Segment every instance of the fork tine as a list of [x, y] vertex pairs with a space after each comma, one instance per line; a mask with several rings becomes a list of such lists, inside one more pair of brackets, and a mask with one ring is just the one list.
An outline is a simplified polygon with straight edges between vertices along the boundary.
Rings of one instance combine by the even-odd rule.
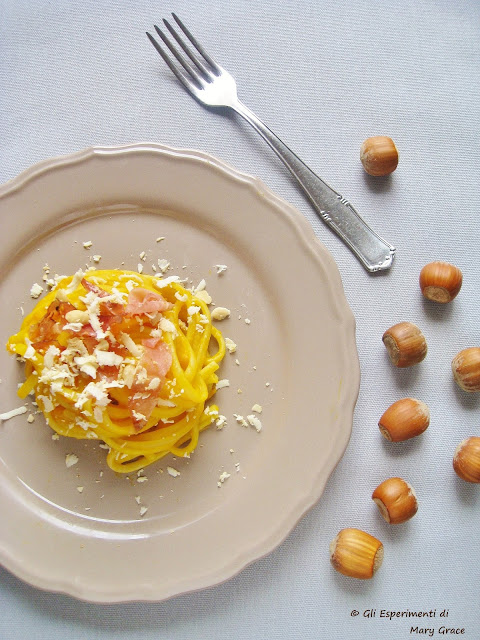
[[192, 34], [174, 12], [172, 15], [175, 20], [184, 33], [197, 50], [203, 57], [208, 63], [216, 73], [216, 75], [220, 74], [221, 70], [219, 66], [212, 57], [211, 58]]
[[204, 78], [209, 82], [212, 80], [212, 70], [206, 67], [204, 63], [195, 55], [182, 38], [175, 30], [167, 20], [163, 19], [165, 25], [171, 34], [182, 49], [189, 58], [195, 65]]
[[200, 81], [199, 72], [195, 68], [191, 66], [185, 58], [169, 40], [159, 27], [156, 25], [154, 25], [155, 30], [162, 40], [170, 52], [187, 73], [192, 79], [199, 88], [202, 86]]
[[175, 66], [171, 60], [168, 56], [164, 51], [161, 46], [150, 33], [146, 32], [148, 38], [169, 68], [181, 83], [188, 91], [192, 91], [192, 88], [190, 84], [193, 81], [199, 89], [201, 87], [196, 79], [191, 80]]

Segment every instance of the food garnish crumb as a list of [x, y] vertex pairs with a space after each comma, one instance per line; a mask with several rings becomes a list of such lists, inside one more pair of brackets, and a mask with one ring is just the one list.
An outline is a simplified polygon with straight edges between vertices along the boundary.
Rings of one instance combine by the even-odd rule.
[[221, 430], [226, 425], [227, 421], [227, 420], [226, 416], [222, 415], [219, 415], [215, 423], [218, 430]]
[[249, 318], [245, 318], [245, 324], [249, 325], [250, 323], [251, 325], [251, 320]]
[[166, 238], [163, 236], [159, 237], [157, 237], [156, 240], [157, 243], [160, 242]]
[[235, 342], [231, 339], [229, 338], [225, 338], [225, 343], [226, 347], [230, 354], [236, 352], [237, 346]]
[[198, 291], [195, 291], [195, 296], [200, 299], [208, 305], [211, 304], [212, 300], [211, 296], [210, 296], [206, 290], [202, 290]]
[[0, 414], [0, 421], [5, 421], [13, 417], [23, 414], [27, 412], [27, 408], [24, 406], [22, 406]]
[[221, 275], [226, 272], [227, 268], [228, 268], [227, 265], [221, 264], [216, 264], [215, 267], [217, 275]]
[[86, 249], [88, 249], [92, 247], [93, 243], [92, 241], [85, 241], [87, 242], [83, 242], [83, 247]]
[[260, 432], [262, 428], [262, 424], [260, 420], [256, 415], [252, 414], [251, 414], [247, 416], [248, 423], [255, 428], [257, 432]]
[[237, 423], [244, 427], [248, 427], [248, 423], [246, 419], [241, 415], [237, 414], [233, 414]]
[[67, 468], [69, 468], [73, 466], [78, 463], [79, 459], [77, 455], [75, 454], [66, 454], [65, 459], [65, 463]]
[[27, 422], [29, 423], [33, 423], [35, 419], [35, 416], [33, 414], [29, 414], [29, 416], [27, 418]]
[[51, 435], [52, 440], [57, 441], [61, 438], [60, 437], [58, 433], [54, 433], [53, 435], [52, 433], [52, 437]]
[[82, 486], [77, 486], [77, 490], [79, 493], [83, 493], [84, 489], [84, 487]]
[[227, 479], [232, 475], [225, 471], [220, 474], [217, 484], [218, 487], [221, 487], [225, 481]]
[[228, 308], [222, 307], [216, 307], [211, 313], [211, 317], [213, 320], [220, 321], [225, 319], [229, 317], [231, 312]]
[[158, 259], [157, 262], [159, 268], [163, 275], [166, 272], [170, 266], [170, 262], [168, 260], [164, 259]]
[[149, 507], [141, 506], [140, 511], [140, 516], [143, 517], [147, 511]]
[[167, 469], [168, 474], [172, 476], [172, 477], [176, 477], [180, 475], [180, 471], [170, 466], [168, 466]]
[[223, 380], [219, 380], [216, 384], [216, 390], [218, 391], [220, 389], [231, 386], [230, 385], [230, 381], [227, 379], [221, 379]]
[[254, 412], [258, 413], [262, 413], [263, 408], [262, 407], [262, 406], [258, 404], [254, 404], [251, 410]]
[[95, 263], [99, 263], [102, 257], [102, 256], [97, 254], [92, 256], [92, 259]]
[[35, 299], [39, 297], [42, 293], [44, 289], [43, 288], [40, 284], [36, 283], [34, 283], [31, 288], [30, 291], [30, 296]]

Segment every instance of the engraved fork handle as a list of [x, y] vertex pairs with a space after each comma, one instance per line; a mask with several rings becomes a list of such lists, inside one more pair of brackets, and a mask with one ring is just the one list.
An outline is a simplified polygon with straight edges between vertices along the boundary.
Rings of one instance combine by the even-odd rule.
[[369, 272], [374, 272], [389, 269], [392, 263], [395, 252], [395, 248], [373, 231], [361, 217], [350, 203], [321, 179], [295, 154], [249, 109], [238, 100], [229, 104], [231, 108], [244, 118], [266, 141], [284, 163], [292, 174], [296, 178], [313, 205], [320, 218], [337, 234], [354, 253]]

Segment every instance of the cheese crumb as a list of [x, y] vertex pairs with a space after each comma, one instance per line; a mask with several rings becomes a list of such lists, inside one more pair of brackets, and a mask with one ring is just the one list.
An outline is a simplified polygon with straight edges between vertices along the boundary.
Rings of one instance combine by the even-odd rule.
[[180, 472], [174, 468], [170, 466], [168, 466], [167, 469], [168, 474], [172, 476], [172, 477], [176, 477], [180, 475]]
[[34, 283], [30, 289], [30, 293], [31, 297], [35, 299], [39, 297], [42, 293], [44, 289], [43, 288], [40, 284], [36, 283]]
[[88, 249], [92, 247], [93, 243], [92, 241], [85, 241], [87, 242], [83, 242], [83, 247], [86, 249]]
[[101, 255], [96, 254], [95, 256], [94, 254], [92, 258], [95, 263], [99, 263], [102, 257]]
[[217, 429], [220, 430], [226, 425], [227, 421], [227, 420], [226, 416], [222, 415], [219, 415], [215, 422]]
[[29, 423], [33, 423], [35, 419], [35, 416], [33, 414], [29, 414], [29, 416], [27, 418], [27, 422]]
[[262, 424], [260, 420], [256, 415], [252, 414], [251, 414], [247, 416], [248, 423], [255, 428], [258, 433], [262, 430]]
[[77, 489], [78, 492], [81, 493], [84, 491], [84, 487], [82, 486], [78, 486]]
[[221, 487], [227, 478], [228, 479], [232, 475], [225, 471], [220, 474], [217, 484], [218, 487]]
[[170, 266], [170, 262], [168, 260], [164, 259], [158, 259], [157, 262], [159, 268], [163, 275], [166, 272]]
[[231, 312], [228, 308], [222, 307], [216, 307], [211, 313], [211, 318], [214, 320], [220, 321], [225, 319], [229, 317]]
[[215, 267], [217, 275], [221, 275], [226, 272], [227, 268], [227, 265], [221, 264], [216, 264]]
[[194, 290], [194, 293], [197, 293], [206, 289], [206, 283], [205, 279], [202, 279]]
[[251, 325], [251, 320], [249, 318], [245, 318], [245, 324], [249, 325], [250, 323]]
[[142, 506], [141, 507], [139, 512], [141, 517], [143, 517], [144, 516], [148, 509], [148, 507]]
[[241, 415], [237, 414], [233, 414], [237, 423], [244, 427], [248, 427], [248, 423], [246, 419]]
[[262, 413], [263, 408], [262, 407], [262, 406], [258, 404], [254, 404], [251, 410], [254, 412], [258, 413]]
[[191, 316], [197, 314], [201, 309], [200, 307], [195, 305], [191, 305], [187, 310], [188, 315]]
[[75, 454], [66, 454], [65, 459], [65, 463], [67, 468], [69, 468], [73, 466], [78, 463], [79, 459]]
[[24, 406], [22, 406], [4, 413], [0, 414], [0, 421], [5, 421], [13, 417], [23, 414], [27, 412], [27, 408]]
[[204, 302], [208, 305], [211, 304], [212, 300], [211, 296], [210, 296], [206, 290], [196, 290], [195, 293], [195, 297], [196, 297]]
[[230, 354], [236, 352], [237, 346], [237, 344], [231, 339], [227, 337], [226, 339], [225, 337], [225, 345]]
[[227, 379], [221, 379], [223, 380], [219, 380], [216, 384], [216, 390], [218, 391], [220, 389], [231, 386], [230, 385], [230, 381]]
[[159, 237], [157, 237], [156, 240], [157, 243], [160, 242], [166, 238], [163, 236]]
[[154, 285], [159, 289], [161, 289], [167, 286], [173, 282], [180, 282], [180, 278], [179, 277], [174, 275], [175, 276], [169, 276], [167, 277], [154, 282]]

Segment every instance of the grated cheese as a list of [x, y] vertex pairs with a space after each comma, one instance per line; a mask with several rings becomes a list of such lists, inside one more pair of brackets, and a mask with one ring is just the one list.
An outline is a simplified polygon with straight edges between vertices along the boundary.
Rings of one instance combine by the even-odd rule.
[[231, 354], [235, 352], [236, 352], [237, 346], [235, 342], [231, 339], [227, 337], [226, 339], [225, 337], [225, 344], [227, 349]]
[[42, 293], [44, 289], [43, 288], [40, 284], [36, 283], [34, 283], [30, 289], [30, 293], [31, 297], [35, 299], [39, 297]]
[[167, 471], [170, 476], [175, 477], [176, 477], [180, 475], [180, 472], [176, 469], [170, 466], [167, 466]]
[[247, 416], [248, 423], [255, 428], [258, 433], [262, 430], [262, 424], [260, 420], [257, 415], [251, 414]]
[[65, 459], [65, 463], [67, 468], [69, 468], [73, 466], [78, 463], [79, 459], [75, 454], [66, 454]]
[[227, 479], [231, 477], [231, 473], [230, 475], [229, 473], [225, 471], [220, 474], [217, 484], [218, 487], [221, 487], [225, 481]]
[[24, 406], [22, 406], [15, 409], [13, 409], [4, 413], [0, 414], [0, 421], [5, 421], [16, 416], [23, 414], [27, 412], [27, 408]]
[[216, 265], [215, 266], [217, 275], [221, 275], [226, 272], [227, 268], [228, 268], [227, 265], [222, 264], [218, 264]]
[[217, 307], [211, 312], [211, 316], [212, 320], [216, 320], [219, 321], [224, 320], [224, 319], [229, 317], [231, 312], [228, 308], [222, 307]]

